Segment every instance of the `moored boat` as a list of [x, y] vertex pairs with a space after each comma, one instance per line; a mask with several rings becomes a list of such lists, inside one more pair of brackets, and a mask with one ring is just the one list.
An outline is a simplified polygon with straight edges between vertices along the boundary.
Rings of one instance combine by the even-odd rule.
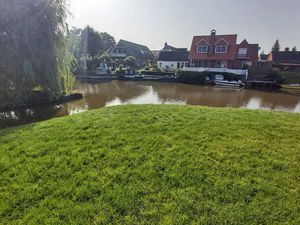
[[244, 85], [245, 84], [241, 81], [228, 81], [220, 80], [216, 80], [214, 81], [215, 85], [221, 86], [225, 86], [238, 87], [243, 87]]

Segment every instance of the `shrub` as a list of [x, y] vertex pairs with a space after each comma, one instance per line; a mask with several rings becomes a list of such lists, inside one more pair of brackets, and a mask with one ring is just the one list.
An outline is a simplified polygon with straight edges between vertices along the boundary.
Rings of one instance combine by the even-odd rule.
[[137, 67], [137, 62], [136, 58], [132, 56], [129, 56], [125, 58], [124, 61], [124, 62], [126, 66], [134, 68]]
[[191, 83], [198, 84], [202, 84], [206, 81], [210, 74], [207, 72], [198, 72], [184, 71], [178, 70], [176, 73], [176, 75], [181, 82]]

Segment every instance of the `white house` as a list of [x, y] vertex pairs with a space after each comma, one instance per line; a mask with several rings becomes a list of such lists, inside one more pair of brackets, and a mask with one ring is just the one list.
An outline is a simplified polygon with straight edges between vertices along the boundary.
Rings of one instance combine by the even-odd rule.
[[176, 49], [172, 51], [161, 51], [159, 54], [157, 63], [157, 67], [162, 70], [166, 70], [170, 71], [178, 69], [182, 69], [183, 67], [187, 66], [189, 62], [188, 55], [189, 54], [187, 50], [188, 49]]

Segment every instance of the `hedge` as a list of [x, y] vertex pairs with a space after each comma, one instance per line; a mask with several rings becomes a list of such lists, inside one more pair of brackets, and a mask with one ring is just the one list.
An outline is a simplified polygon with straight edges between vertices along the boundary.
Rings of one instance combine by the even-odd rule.
[[201, 72], [183, 71], [180, 70], [176, 72], [176, 76], [178, 77], [180, 81], [189, 83], [202, 84], [206, 82], [208, 80], [213, 80], [217, 74], [219, 75], [223, 75], [225, 80], [230, 80], [228, 81], [235, 80], [241, 80], [242, 76], [231, 73], [221, 72]]
[[168, 72], [152, 71], [148, 71], [144, 70], [140, 72], [142, 76], [143, 75], [150, 75], [165, 76], [173, 76], [176, 74], [173, 72]]

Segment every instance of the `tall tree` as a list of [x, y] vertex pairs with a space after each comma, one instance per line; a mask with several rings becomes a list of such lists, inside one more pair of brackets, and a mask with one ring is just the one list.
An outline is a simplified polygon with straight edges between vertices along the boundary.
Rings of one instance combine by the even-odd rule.
[[71, 53], [78, 59], [81, 57], [82, 51], [80, 47], [81, 45], [82, 33], [82, 29], [74, 27], [72, 27], [72, 28], [68, 33], [68, 48]]
[[104, 49], [102, 50], [107, 51], [113, 48], [114, 46], [115, 48], [116, 42], [114, 38], [114, 37], [109, 34], [105, 32], [101, 32], [103, 33], [100, 33], [102, 41], [103, 41], [103, 45]]
[[114, 38], [114, 37], [107, 33], [106, 32], [100, 33], [93, 28], [89, 26], [88, 26], [83, 29], [78, 28], [74, 27], [71, 29], [68, 35], [69, 43], [69, 51], [78, 59], [83, 56], [84, 57], [88, 55], [94, 57], [103, 53], [109, 50], [115, 46], [116, 42]]
[[89, 55], [93, 57], [99, 54], [99, 55], [103, 52], [104, 48], [102, 40], [99, 32], [94, 30], [94, 28], [87, 26], [82, 30], [82, 34], [80, 47], [81, 51], [81, 55]]
[[274, 44], [272, 48], [272, 51], [276, 52], [280, 51], [280, 44], [278, 39], [277, 39]]
[[51, 100], [58, 99], [66, 90], [72, 82], [72, 79], [69, 67], [70, 62], [70, 58], [67, 52], [65, 35], [67, 28], [66, 22], [67, 14], [67, 5], [66, 0], [0, 0], [0, 72], [0, 100], [5, 99], [10, 99], [10, 104], [19, 104], [27, 101], [31, 98], [32, 90], [37, 86], [41, 87], [47, 97]]
[[292, 49], [292, 52], [296, 52], [297, 51], [297, 47], [295, 45]]

